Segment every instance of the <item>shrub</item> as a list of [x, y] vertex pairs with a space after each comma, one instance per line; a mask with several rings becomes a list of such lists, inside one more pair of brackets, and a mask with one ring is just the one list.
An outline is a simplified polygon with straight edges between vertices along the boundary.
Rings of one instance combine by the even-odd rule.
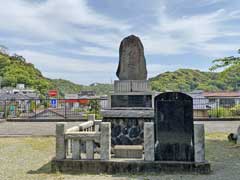
[[229, 110], [231, 109], [220, 107], [216, 108], [215, 108], [208, 111], [209, 117], [231, 117], [232, 115], [231, 111]]
[[239, 104], [235, 106], [230, 109], [231, 112], [233, 116], [240, 116], [240, 104]]

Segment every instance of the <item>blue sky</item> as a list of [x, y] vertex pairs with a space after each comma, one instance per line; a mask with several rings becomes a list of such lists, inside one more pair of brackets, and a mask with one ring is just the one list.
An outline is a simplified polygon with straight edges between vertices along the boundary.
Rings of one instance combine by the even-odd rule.
[[112, 80], [117, 79], [115, 74], [118, 62], [118, 50], [120, 42], [124, 37], [133, 34], [139, 36], [143, 42], [148, 69], [148, 78], [166, 71], [171, 71], [181, 68], [191, 68], [203, 70], [207, 70], [213, 59], [226, 56], [237, 55], [237, 51], [240, 47], [240, 0], [234, 0], [124, 0], [119, 1], [111, 0], [17, 0], [9, 0], [1, 3], [0, 10], [0, 44], [7, 46], [10, 52], [22, 55], [30, 62], [43, 72], [44, 75], [51, 78], [61, 78], [70, 80], [76, 83], [85, 84], [89, 84], [95, 82], [110, 83]]

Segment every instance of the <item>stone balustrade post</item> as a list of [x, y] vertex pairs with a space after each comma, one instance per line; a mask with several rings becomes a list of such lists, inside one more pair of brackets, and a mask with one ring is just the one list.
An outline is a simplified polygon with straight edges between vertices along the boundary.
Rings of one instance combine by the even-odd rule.
[[155, 157], [154, 152], [155, 145], [154, 147], [154, 123], [152, 122], [145, 122], [144, 125], [144, 160], [149, 161], [154, 161]]
[[75, 160], [79, 160], [80, 158], [80, 141], [77, 139], [73, 139], [72, 142], [72, 159]]
[[204, 124], [194, 124], [194, 141], [195, 157], [195, 162], [204, 162], [205, 160], [205, 137], [204, 128]]
[[66, 158], [66, 142], [64, 136], [66, 125], [66, 123], [62, 122], [60, 122], [56, 124], [56, 160], [62, 160]]
[[86, 142], [86, 157], [89, 161], [90, 160], [94, 159], [94, 145], [93, 141], [89, 141], [91, 140], [87, 141]]
[[100, 146], [101, 150], [100, 154], [101, 156], [101, 160], [110, 160], [111, 156], [111, 123], [109, 122], [102, 122], [101, 125], [101, 135]]
[[88, 114], [88, 121], [95, 121], [95, 114]]
[[101, 131], [100, 130], [100, 129], [99, 125], [95, 125], [95, 129], [93, 129], [97, 132]]

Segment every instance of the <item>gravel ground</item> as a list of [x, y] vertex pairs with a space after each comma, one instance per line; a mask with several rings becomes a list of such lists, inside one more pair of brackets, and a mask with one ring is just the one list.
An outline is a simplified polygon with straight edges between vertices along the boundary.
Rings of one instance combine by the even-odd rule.
[[212, 173], [209, 175], [177, 174], [153, 174], [131, 175], [128, 174], [108, 175], [103, 174], [99, 175], [75, 174], [50, 173], [50, 161], [52, 157], [54, 157], [55, 142], [53, 137], [44, 137], [38, 138], [34, 137], [10, 138], [0, 138], [0, 179], [3, 180], [94, 180], [92, 179], [101, 180], [151, 180], [222, 180], [240, 180], [240, 147], [227, 142], [227, 134], [219, 133], [207, 134], [206, 141], [206, 155], [212, 166]]
[[[3, 122], [1, 123], [0, 124], [0, 136], [17, 135], [24, 135], [28, 136], [29, 135], [42, 136], [55, 135], [55, 130], [56, 122]], [[226, 132], [224, 133], [236, 132], [237, 128], [240, 124], [240, 121], [215, 121], [213, 122], [208, 121], [204, 122], [194, 122], [197, 123], [204, 123], [205, 125], [205, 129], [206, 133], [219, 132]], [[68, 122], [66, 127], [70, 127], [78, 124], [81, 122]]]

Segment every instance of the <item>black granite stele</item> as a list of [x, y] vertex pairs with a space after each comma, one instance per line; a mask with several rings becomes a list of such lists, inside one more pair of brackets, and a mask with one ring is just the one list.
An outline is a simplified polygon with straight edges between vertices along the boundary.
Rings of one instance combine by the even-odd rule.
[[106, 122], [111, 122], [111, 136], [112, 146], [117, 145], [139, 145], [143, 144], [143, 135], [144, 137], [143, 130], [144, 122], [150, 122], [153, 120], [150, 118], [104, 118], [103, 121]]
[[193, 129], [193, 103], [191, 97], [185, 94], [176, 92], [166, 92], [168, 93], [163, 93], [155, 97], [155, 140], [156, 144], [155, 155], [155, 160], [166, 161], [194, 161], [194, 143], [193, 134], [194, 136]]

